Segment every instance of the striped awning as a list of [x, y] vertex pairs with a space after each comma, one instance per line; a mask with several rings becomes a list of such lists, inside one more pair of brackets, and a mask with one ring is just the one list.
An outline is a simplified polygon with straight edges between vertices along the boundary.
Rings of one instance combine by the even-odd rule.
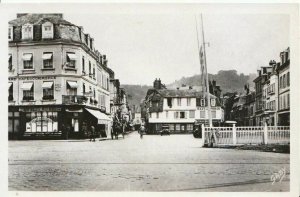
[[23, 82], [21, 89], [29, 91], [32, 87], [33, 86], [33, 82], [25, 82], [24, 84]]
[[12, 82], [9, 82], [8, 84], [8, 88], [9, 90], [12, 85]]
[[26, 61], [30, 61], [32, 58], [32, 54], [23, 54], [23, 55], [22, 59]]
[[78, 85], [77, 82], [73, 81], [67, 81], [67, 82], [70, 87], [70, 88], [75, 89], [79, 86]]
[[44, 89], [51, 89], [53, 85], [53, 82], [43, 82], [42, 87]]
[[76, 55], [72, 53], [67, 53], [67, 57], [68, 56], [70, 60], [76, 60]]
[[51, 53], [44, 53], [42, 57], [42, 59], [46, 60], [51, 59], [53, 54]]

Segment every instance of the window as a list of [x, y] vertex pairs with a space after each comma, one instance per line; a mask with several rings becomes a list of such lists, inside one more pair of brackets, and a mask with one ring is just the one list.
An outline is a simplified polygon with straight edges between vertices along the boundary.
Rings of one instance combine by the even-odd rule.
[[83, 86], [83, 93], [84, 95], [86, 91], [85, 87], [85, 84], [84, 82], [82, 88]]
[[186, 118], [185, 113], [186, 112], [180, 112], [180, 119], [182, 119]]
[[42, 60], [43, 58], [43, 67], [47, 69], [47, 68], [51, 69], [49, 68], [53, 68], [53, 53], [51, 52], [47, 52], [43, 53]]
[[206, 111], [202, 110], [200, 112], [200, 119], [205, 119], [205, 112]]
[[284, 74], [283, 77], [283, 88], [287, 87], [286, 86], [286, 74]]
[[200, 107], [201, 106], [205, 106], [205, 99], [201, 99]]
[[175, 127], [175, 125], [173, 124], [169, 124], [169, 129], [170, 131], [174, 131]]
[[287, 94], [287, 106], [289, 109], [290, 105], [290, 96], [291, 95]]
[[8, 68], [10, 72], [12, 69], [12, 56], [13, 55], [9, 54], [8, 59]]
[[67, 52], [67, 58], [66, 56], [67, 62], [66, 66], [69, 68], [75, 68], [76, 64], [76, 58], [75, 53], [69, 52]]
[[44, 22], [46, 23], [42, 24], [42, 38], [45, 39], [50, 38], [48, 39], [53, 38], [53, 24], [49, 22]]
[[58, 132], [58, 125], [57, 112], [47, 111], [39, 111], [37, 112], [26, 112], [25, 115], [25, 119], [26, 125], [28, 125], [25, 132]]
[[179, 112], [174, 112], [174, 119], [178, 119], [179, 117]]
[[191, 98], [187, 98], [187, 106], [191, 106]]
[[23, 26], [22, 27], [22, 39], [33, 39], [33, 26], [31, 24], [27, 24]]
[[168, 108], [172, 108], [172, 98], [167, 98], [167, 105], [170, 107]]
[[166, 111], [166, 118], [168, 118], [168, 111]]
[[216, 111], [214, 110], [212, 110], [211, 113], [213, 119], [217, 118], [216, 117]]
[[180, 124], [176, 124], [176, 131], [180, 131]]
[[95, 77], [96, 72], [95, 74], [95, 65], [93, 68], [93, 79], [97, 79]]
[[195, 112], [196, 111], [193, 110], [189, 111], [189, 118], [195, 118]]
[[91, 66], [91, 62], [89, 60], [89, 77], [91, 78], [92, 77]]
[[196, 106], [200, 106], [201, 104], [200, 100], [202, 100], [200, 98], [196, 98]]
[[280, 76], [280, 79], [279, 88], [282, 88], [282, 76]]
[[11, 101], [13, 100], [13, 83], [11, 83], [13, 82], [9, 83], [9, 89], [8, 92], [9, 90], [9, 95], [8, 100]]
[[177, 106], [181, 106], [181, 98], [177, 98]]
[[33, 82], [24, 82], [22, 86], [23, 92], [23, 100], [26, 101], [34, 100], [34, 86]]
[[149, 114], [149, 118], [152, 118], [152, 114], [150, 112]]
[[43, 100], [50, 100], [54, 99], [54, 87], [53, 83], [54, 85], [53, 81], [45, 81], [47, 82], [43, 82], [42, 89], [43, 87]]
[[215, 99], [211, 99], [211, 106], [213, 106], [213, 108], [216, 104], [216, 100]]
[[31, 53], [24, 53], [22, 58], [23, 60], [23, 68], [26, 69], [33, 69], [33, 54]]
[[189, 131], [193, 131], [193, 124], [187, 124], [187, 130]]
[[85, 34], [85, 42], [88, 47], [88, 34]]
[[11, 40], [13, 40], [13, 27], [9, 27], [8, 32], [8, 38], [9, 42]]
[[159, 118], [159, 113], [157, 111], [156, 116], [156, 118]]
[[289, 88], [290, 84], [290, 73], [288, 71], [287, 76], [287, 85]]
[[67, 81], [66, 88], [67, 86], [67, 95], [77, 95], [77, 88], [78, 86], [76, 81]]
[[85, 58], [86, 57], [82, 56], [82, 73], [85, 74]]

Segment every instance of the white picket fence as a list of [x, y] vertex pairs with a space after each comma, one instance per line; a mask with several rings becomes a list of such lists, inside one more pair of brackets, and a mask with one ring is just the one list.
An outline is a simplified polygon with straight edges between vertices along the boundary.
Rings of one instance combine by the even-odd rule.
[[233, 145], [256, 144], [290, 144], [290, 126], [254, 126], [236, 127], [234, 124], [233, 127], [206, 127], [202, 124], [202, 145], [208, 144], [213, 141], [216, 145]]

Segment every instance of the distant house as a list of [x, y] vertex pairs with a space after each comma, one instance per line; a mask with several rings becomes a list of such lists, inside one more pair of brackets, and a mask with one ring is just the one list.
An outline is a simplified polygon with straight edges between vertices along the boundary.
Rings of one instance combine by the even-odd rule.
[[[153, 88], [148, 90], [145, 100], [144, 104], [146, 109], [146, 120], [147, 124], [148, 132], [153, 134], [157, 133], [162, 130], [162, 125], [168, 125], [171, 132], [176, 133], [188, 133], [193, 131], [195, 124], [208, 124], [207, 93], [203, 93], [202, 91], [196, 90], [191, 87], [187, 88], [179, 89], [163, 89]], [[210, 94], [211, 104], [211, 113], [213, 124], [217, 126], [223, 121], [224, 117], [224, 112], [221, 106], [220, 100], [214, 95]], [[154, 87], [160, 87], [159, 83], [155, 79]]]

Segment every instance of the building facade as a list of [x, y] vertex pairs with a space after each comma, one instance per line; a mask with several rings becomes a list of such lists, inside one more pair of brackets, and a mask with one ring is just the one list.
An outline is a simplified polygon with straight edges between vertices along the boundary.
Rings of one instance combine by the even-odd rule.
[[279, 89], [278, 98], [278, 121], [279, 125], [290, 125], [290, 50], [288, 47], [286, 50], [280, 53], [280, 64], [277, 69], [278, 75], [278, 91]]
[[20, 14], [16, 19], [9, 22], [9, 58], [8, 62], [9, 76], [9, 137], [15, 139], [49, 137], [63, 138], [67, 137], [76, 138], [82, 138], [87, 137], [90, 126], [94, 126], [98, 136], [106, 136], [110, 134], [110, 103], [109, 80], [109, 71], [106, 56], [101, 54], [95, 49], [94, 40], [90, 35], [85, 33], [82, 27], [73, 24], [63, 19], [62, 14]]
[[[193, 132], [195, 124], [204, 124], [208, 125], [208, 115], [207, 95], [200, 91], [191, 88], [185, 89], [164, 89], [166, 88], [156, 89], [158, 88], [149, 89], [145, 98], [147, 111], [146, 120], [147, 125], [148, 133], [155, 134], [162, 130], [163, 126], [167, 125], [171, 133], [188, 133]], [[224, 112], [220, 103], [219, 99], [214, 95], [210, 95], [211, 103], [211, 113], [213, 125], [218, 126], [224, 119]], [[160, 87], [159, 85], [157, 86], [157, 79], [154, 83], [154, 87]]]

